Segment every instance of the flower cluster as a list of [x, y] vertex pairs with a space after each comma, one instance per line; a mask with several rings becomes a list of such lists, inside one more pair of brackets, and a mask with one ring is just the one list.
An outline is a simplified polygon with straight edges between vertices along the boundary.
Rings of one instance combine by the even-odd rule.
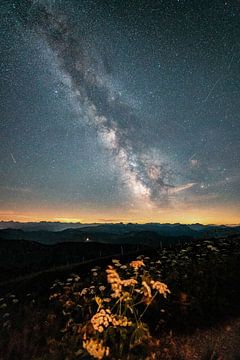
[[144, 279], [142, 282], [143, 290], [143, 294], [145, 299], [144, 300], [145, 303], [149, 304], [152, 300], [152, 295], [151, 288]]
[[113, 292], [112, 296], [113, 298], [117, 298], [121, 296], [122, 290], [122, 282], [120, 277], [116, 270], [111, 266], [108, 266], [108, 269], [106, 270], [107, 276], [107, 280], [111, 285], [112, 290]]
[[150, 285], [151, 283], [152, 288], [155, 289], [162, 295], [166, 298], [168, 293], [169, 294], [170, 294], [170, 290], [169, 290], [167, 285], [166, 284], [159, 281], [157, 281], [151, 280]]
[[108, 266], [105, 272], [99, 270], [98, 266], [90, 270], [90, 276], [87, 281], [79, 282], [80, 277], [74, 274], [64, 282], [56, 281], [53, 287], [53, 293], [50, 297], [54, 304], [58, 305], [65, 319], [65, 327], [62, 331], [67, 340], [69, 336], [75, 334], [78, 339], [82, 341], [82, 349], [79, 350], [81, 354], [85, 350], [92, 356], [98, 360], [111, 355], [113, 358], [117, 353], [120, 358], [124, 358], [123, 352], [129, 351], [145, 341], [150, 334], [147, 324], [143, 323], [142, 319], [150, 304], [155, 299], [157, 294], [166, 297], [170, 292], [166, 284], [157, 280], [156, 277], [159, 276], [159, 272], [152, 272], [151, 267], [157, 269], [148, 257], [140, 257], [128, 264], [122, 265], [119, 260], [113, 258], [112, 265]]
[[130, 265], [133, 269], [134, 267], [134, 270], [137, 270], [141, 267], [145, 266], [144, 262], [141, 260], [135, 260], [131, 262], [130, 261]]
[[[107, 271], [106, 269], [108, 283], [111, 284], [111, 288], [113, 292], [111, 295], [114, 298], [122, 298], [122, 300], [126, 300], [125, 301], [129, 299], [129, 293], [125, 291], [123, 291], [123, 287], [133, 287], [138, 284], [137, 280], [133, 278], [123, 279], [121, 279], [117, 271], [113, 266], [109, 265]], [[130, 266], [134, 268], [134, 270], [144, 265], [143, 261], [137, 260], [130, 263]], [[116, 263], [116, 259], [115, 261], [115, 265], [117, 264], [120, 268], [124, 267], [119, 263]]]
[[83, 341], [83, 348], [87, 350], [88, 353], [95, 358], [100, 360], [104, 358], [104, 356], [109, 356], [109, 347], [107, 347], [103, 345], [103, 341], [101, 340], [91, 338]]
[[124, 327], [133, 325], [132, 324], [132, 322], [128, 320], [129, 319], [125, 316], [117, 315], [112, 314], [110, 310], [111, 309], [102, 309], [94, 315], [91, 319], [91, 322], [94, 329], [95, 330], [101, 333], [110, 325], [115, 326], [122, 326]]

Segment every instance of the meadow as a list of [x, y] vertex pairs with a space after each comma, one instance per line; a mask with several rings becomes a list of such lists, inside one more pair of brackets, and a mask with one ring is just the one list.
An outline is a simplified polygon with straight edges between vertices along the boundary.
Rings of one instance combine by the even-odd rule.
[[[151, 251], [141, 254], [108, 259], [106, 264], [96, 261], [88, 268], [62, 275], [52, 281], [44, 279], [48, 289], [38, 293], [30, 288], [20, 292], [14, 292], [14, 288], [7, 291], [0, 300], [0, 359], [7, 359], [125, 359], [239, 359], [240, 352], [236, 347], [226, 353], [221, 345], [215, 346], [214, 339], [210, 339], [199, 347], [199, 333], [238, 318], [240, 314], [240, 244], [237, 236], [219, 239], [194, 240], [189, 244]], [[194, 339], [190, 346], [188, 339], [193, 336]], [[35, 278], [36, 287], [39, 279]]]

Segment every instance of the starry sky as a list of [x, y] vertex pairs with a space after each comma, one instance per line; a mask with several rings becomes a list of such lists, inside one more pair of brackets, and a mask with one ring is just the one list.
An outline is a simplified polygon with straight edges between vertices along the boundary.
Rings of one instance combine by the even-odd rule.
[[13, 1], [1, 1], [0, 60], [0, 220], [33, 221], [41, 220], [95, 222], [163, 222], [240, 224], [240, 55], [240, 1], [228, 0], [131, 0], [74, 0], [25, 0]]

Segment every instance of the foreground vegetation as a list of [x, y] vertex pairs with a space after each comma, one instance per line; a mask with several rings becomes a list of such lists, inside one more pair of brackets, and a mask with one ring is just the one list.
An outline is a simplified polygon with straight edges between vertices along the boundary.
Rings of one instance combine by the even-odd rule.
[[[37, 297], [32, 292], [15, 296], [14, 291], [0, 299], [0, 334], [1, 340], [0, 359], [104, 359], [189, 359], [193, 357], [183, 344], [179, 345], [176, 338], [180, 335], [193, 333], [196, 328], [207, 327], [222, 319], [240, 314], [240, 271], [239, 267], [240, 245], [238, 239], [196, 241], [189, 245], [156, 251], [149, 256], [141, 255], [130, 261], [115, 259], [106, 267], [100, 267], [98, 263], [91, 270], [78, 274], [71, 274], [65, 279], [56, 279], [45, 296]], [[220, 359], [221, 354], [214, 353], [214, 349], [206, 349], [205, 359]]]

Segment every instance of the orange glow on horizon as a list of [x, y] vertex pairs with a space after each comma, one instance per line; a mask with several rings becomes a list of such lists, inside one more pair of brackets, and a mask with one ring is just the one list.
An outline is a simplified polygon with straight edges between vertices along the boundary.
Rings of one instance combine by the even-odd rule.
[[136, 209], [109, 209], [99, 210], [89, 209], [85, 210], [63, 209], [60, 210], [52, 209], [47, 210], [43, 209], [9, 210], [0, 209], [0, 221], [38, 222], [42, 221], [57, 222], [64, 222], [69, 223], [73, 222], [90, 223], [118, 223], [120, 222], [127, 223], [131, 222], [136, 223], [147, 223], [151, 222], [166, 223], [180, 223], [189, 224], [193, 223], [212, 224], [240, 224], [240, 209], [236, 207], [209, 207], [207, 208], [197, 208], [195, 207], [178, 209], [180, 208], [150, 209]]

